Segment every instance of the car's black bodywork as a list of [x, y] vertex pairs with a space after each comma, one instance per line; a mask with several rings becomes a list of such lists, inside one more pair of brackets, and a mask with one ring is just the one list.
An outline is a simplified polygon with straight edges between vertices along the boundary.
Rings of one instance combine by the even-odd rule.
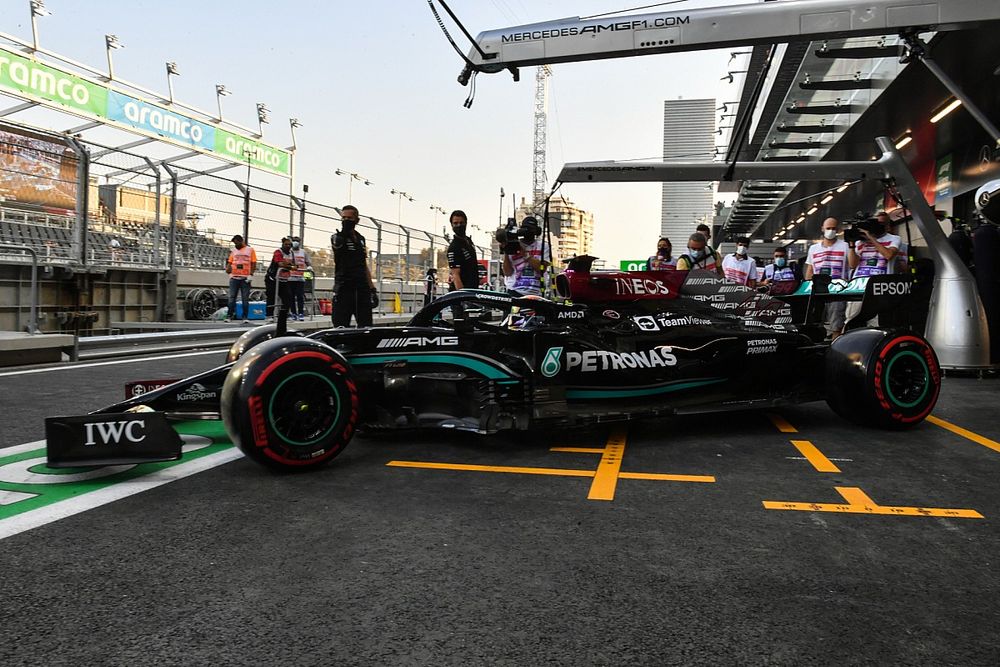
[[[888, 331], [864, 329], [847, 333], [831, 346], [823, 341], [823, 328], [793, 323], [793, 298], [780, 300], [728, 282], [709, 272], [603, 273], [577, 270], [559, 276], [564, 303], [479, 290], [464, 290], [444, 295], [419, 311], [406, 326], [324, 330], [305, 337], [295, 334], [276, 337], [275, 327], [260, 327], [245, 334], [230, 350], [230, 363], [107, 408], [98, 413], [122, 413], [139, 406], [176, 416], [221, 414], [234, 441], [254, 459], [279, 467], [314, 465], [334, 457], [357, 429], [446, 428], [480, 433], [568, 426], [681, 414], [767, 407], [825, 399], [839, 412], [858, 421], [901, 426], [924, 418], [936, 399], [940, 376], [931, 348], [918, 336], [909, 334], [904, 341]], [[889, 343], [904, 347], [883, 358], [879, 378], [874, 373], [878, 356]]]

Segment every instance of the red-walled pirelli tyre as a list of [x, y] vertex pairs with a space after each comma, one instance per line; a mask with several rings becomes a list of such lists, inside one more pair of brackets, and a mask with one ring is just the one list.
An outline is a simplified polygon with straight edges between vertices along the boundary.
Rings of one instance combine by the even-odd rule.
[[[252, 328], [241, 334], [238, 339], [234, 342], [228, 351], [226, 361], [231, 362], [235, 361], [240, 358], [251, 348], [265, 341], [273, 339], [277, 336], [277, 327], [276, 323]], [[300, 332], [288, 330], [285, 335], [288, 336], [302, 336]]]
[[856, 423], [887, 428], [904, 428], [917, 424], [929, 415], [936, 403], [940, 391], [941, 373], [936, 356], [931, 346], [923, 337], [911, 332], [876, 329], [858, 329], [843, 335], [833, 342], [826, 356], [826, 374], [827, 402], [837, 414]]
[[358, 393], [350, 366], [340, 354], [325, 344], [306, 338], [282, 337], [256, 345], [234, 364], [224, 383], [221, 399], [221, 412], [229, 437], [249, 458], [270, 468], [286, 470], [315, 468], [326, 463], [341, 452], [353, 435], [358, 417]]

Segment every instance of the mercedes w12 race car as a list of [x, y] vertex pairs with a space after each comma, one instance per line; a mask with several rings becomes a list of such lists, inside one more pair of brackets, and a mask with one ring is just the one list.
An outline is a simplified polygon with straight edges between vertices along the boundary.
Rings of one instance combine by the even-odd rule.
[[[271, 468], [301, 469], [323, 465], [339, 454], [358, 430], [446, 429], [488, 434], [504, 431], [561, 428], [688, 414], [765, 408], [821, 400], [846, 419], [875, 427], [906, 427], [925, 419], [937, 401], [941, 375], [933, 348], [916, 332], [857, 327], [829, 343], [820, 324], [809, 317], [829, 294], [791, 295], [780, 300], [703, 271], [591, 272], [592, 258], [578, 258], [557, 279], [558, 301], [482, 290], [461, 290], [444, 295], [417, 312], [406, 326], [324, 330], [306, 336], [267, 325], [245, 332], [231, 348], [224, 365], [80, 417], [50, 417], [45, 423], [51, 465], [77, 465], [135, 460], [141, 449], [161, 458], [180, 457], [180, 441], [171, 435], [168, 419], [221, 418], [232, 441], [251, 459]], [[872, 278], [865, 293], [889, 299], [908, 290], [878, 286], [898, 277]]]

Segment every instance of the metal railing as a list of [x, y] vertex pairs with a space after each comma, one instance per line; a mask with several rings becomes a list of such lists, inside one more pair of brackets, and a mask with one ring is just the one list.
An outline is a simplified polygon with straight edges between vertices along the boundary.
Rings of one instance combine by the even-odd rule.
[[28, 253], [31, 257], [30, 307], [29, 310], [29, 319], [27, 327], [27, 333], [34, 334], [40, 333], [38, 327], [38, 305], [39, 301], [38, 284], [38, 254], [34, 248], [24, 245], [19, 245], [0, 243], [0, 249], [7, 250], [13, 250]]

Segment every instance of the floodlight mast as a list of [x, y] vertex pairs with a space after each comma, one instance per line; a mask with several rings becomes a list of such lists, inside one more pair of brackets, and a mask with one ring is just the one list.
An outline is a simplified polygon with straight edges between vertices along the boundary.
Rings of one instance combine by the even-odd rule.
[[457, 79], [465, 86], [473, 72], [495, 73], [529, 66], [766, 44], [923, 31], [951, 31], [978, 27], [982, 22], [1000, 20], [1000, 3], [995, 0], [786, 0], [782, 2], [737, 5], [587, 19], [575, 17], [486, 31], [479, 34], [467, 56], [467, 66]]

